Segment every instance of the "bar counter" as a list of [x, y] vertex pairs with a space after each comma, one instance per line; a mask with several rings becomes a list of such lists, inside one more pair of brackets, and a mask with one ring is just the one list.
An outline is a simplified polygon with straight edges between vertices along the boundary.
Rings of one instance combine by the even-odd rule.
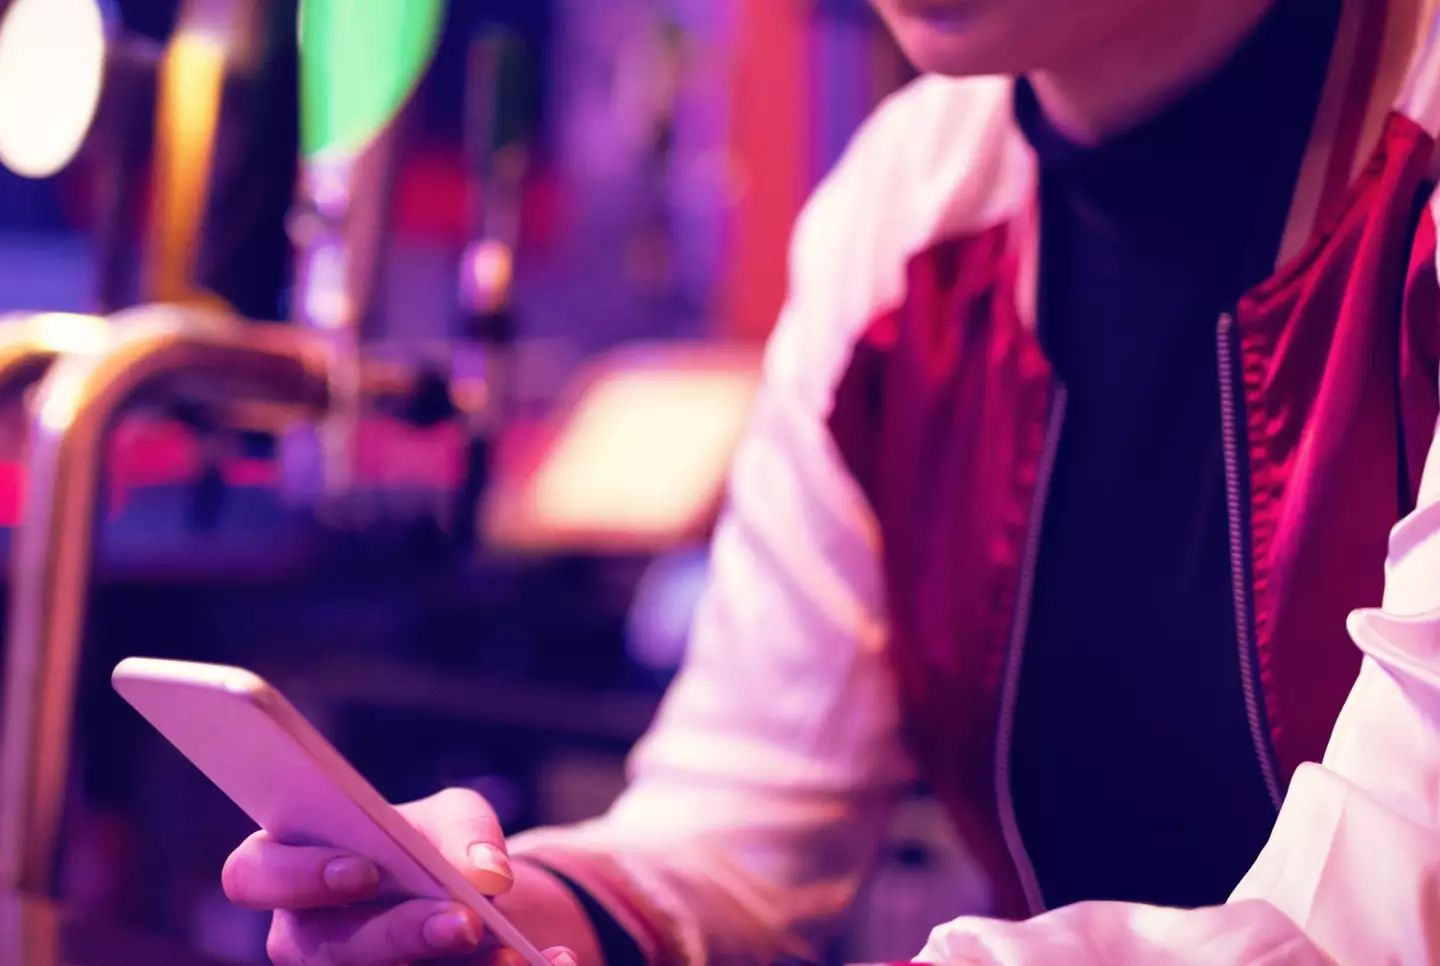
[[0, 894], [0, 966], [223, 966], [215, 960], [201, 955], [171, 941], [145, 937], [119, 926], [81, 921], [70, 917], [50, 903]]

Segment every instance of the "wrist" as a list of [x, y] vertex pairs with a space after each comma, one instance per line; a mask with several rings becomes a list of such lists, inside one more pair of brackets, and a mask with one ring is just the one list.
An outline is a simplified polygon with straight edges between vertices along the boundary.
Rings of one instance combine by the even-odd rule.
[[543, 866], [520, 857], [513, 857], [514, 884], [511, 889], [493, 899], [494, 905], [539, 949], [562, 946], [574, 951], [580, 966], [607, 966], [595, 929], [577, 899], [559, 879]]

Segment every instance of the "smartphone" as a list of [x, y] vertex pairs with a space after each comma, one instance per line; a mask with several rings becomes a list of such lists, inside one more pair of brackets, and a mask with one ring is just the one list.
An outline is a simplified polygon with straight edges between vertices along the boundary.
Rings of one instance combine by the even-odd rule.
[[373, 859], [389, 885], [415, 897], [453, 900], [474, 910], [495, 940], [521, 954], [531, 966], [550, 966], [544, 955], [351, 765], [271, 684], [241, 667], [130, 657], [116, 666], [111, 678], [116, 691], [266, 832], [289, 844], [328, 846]]

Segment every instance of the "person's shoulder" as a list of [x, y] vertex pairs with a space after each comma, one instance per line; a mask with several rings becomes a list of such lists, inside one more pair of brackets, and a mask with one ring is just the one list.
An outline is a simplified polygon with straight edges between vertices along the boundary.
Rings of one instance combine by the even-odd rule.
[[959, 79], [925, 76], [886, 98], [861, 126], [841, 158], [813, 195], [797, 231], [801, 258], [808, 248], [833, 266], [841, 237], [845, 238], [850, 258], [867, 258], [871, 264], [902, 261], [936, 241], [982, 230], [1011, 218], [1029, 199], [1033, 189], [1033, 158], [1013, 119], [1011, 79], [990, 77]]
[[851, 147], [864, 152], [873, 144], [886, 143], [897, 156], [910, 159], [912, 164], [938, 164], [997, 145], [996, 139], [1006, 137], [1014, 124], [1011, 106], [1013, 81], [1007, 77], [948, 78], [936, 75], [922, 75], [883, 99], [861, 127]]
[[1019, 201], [1027, 184], [1029, 152], [1015, 123], [1011, 103], [1013, 83], [1007, 78], [988, 77], [957, 79], [925, 75], [885, 99], [860, 128], [829, 180], [838, 182], [852, 203], [868, 196], [897, 214], [919, 220], [918, 226], [952, 234], [1004, 216], [1005, 209]]
[[903, 299], [907, 265], [912, 257], [937, 243], [1008, 221], [1031, 192], [1033, 163], [1012, 119], [1010, 81], [990, 78], [958, 80], [926, 76], [890, 96], [865, 121], [838, 162], [813, 195], [799, 218], [791, 245], [789, 301], [771, 344], [772, 371], [805, 386], [805, 395], [819, 408], [826, 402], [858, 338]]
[[1033, 183], [1033, 161], [1015, 125], [1011, 108], [1011, 82], [1006, 78], [953, 79], [927, 76], [916, 80], [890, 96], [865, 120], [838, 162], [813, 195], [797, 225], [792, 253], [792, 285], [801, 285], [826, 304], [826, 313], [851, 320], [876, 312], [901, 296], [904, 268], [910, 257], [940, 240], [975, 232], [1008, 220], [1029, 198]]

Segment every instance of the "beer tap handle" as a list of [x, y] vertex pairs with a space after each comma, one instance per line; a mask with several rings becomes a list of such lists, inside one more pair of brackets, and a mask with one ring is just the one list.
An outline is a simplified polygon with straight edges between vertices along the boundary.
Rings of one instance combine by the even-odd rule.
[[528, 69], [521, 43], [505, 33], [495, 32], [478, 36], [470, 46], [467, 74], [465, 142], [472, 239], [462, 258], [460, 286], [462, 314], [459, 338], [478, 349], [483, 362], [484, 402], [466, 413], [466, 452], [464, 473], [453, 516], [454, 538], [464, 550], [477, 545], [479, 503], [491, 473], [495, 445], [511, 409], [516, 331], [513, 300], [514, 264], [520, 237], [524, 182], [528, 170], [532, 126]]

